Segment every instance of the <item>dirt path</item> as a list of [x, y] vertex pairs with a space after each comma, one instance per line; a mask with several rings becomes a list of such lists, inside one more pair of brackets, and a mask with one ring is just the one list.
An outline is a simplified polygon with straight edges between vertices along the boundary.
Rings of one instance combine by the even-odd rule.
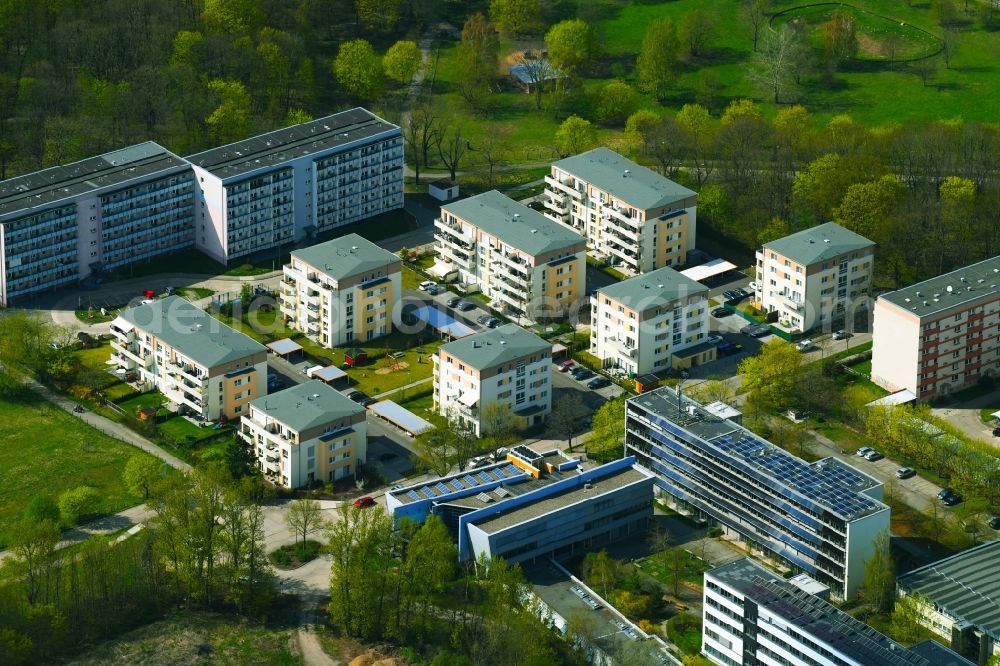
[[317, 619], [317, 610], [323, 600], [318, 594], [305, 594], [300, 597], [301, 606], [299, 627], [296, 633], [301, 656], [305, 666], [340, 666], [340, 662], [333, 659], [322, 648], [315, 630]]

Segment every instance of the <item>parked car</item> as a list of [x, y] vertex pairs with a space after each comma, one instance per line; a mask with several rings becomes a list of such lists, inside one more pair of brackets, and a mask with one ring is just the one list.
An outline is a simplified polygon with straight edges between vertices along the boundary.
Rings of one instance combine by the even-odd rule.
[[874, 450], [872, 447], [864, 446], [857, 449], [856, 455], [860, 457], [864, 457], [870, 452]]
[[723, 307], [717, 307], [711, 311], [711, 316], [718, 318], [723, 318], [732, 315], [732, 311], [729, 310]]
[[812, 348], [814, 344], [811, 339], [805, 339], [796, 343], [796, 347], [800, 352], [804, 352]]
[[496, 328], [501, 325], [502, 321], [498, 318], [494, 316], [490, 316], [486, 323], [486, 326], [491, 329]]
[[373, 506], [375, 503], [374, 499], [370, 496], [364, 496], [357, 499], [352, 504], [357, 507], [362, 508]]
[[595, 373], [587, 368], [579, 368], [578, 370], [572, 373], [573, 378], [579, 381], [583, 381], [594, 377]]
[[1000, 437], [1000, 427], [997, 427], [993, 429], [993, 436], [998, 437]]
[[445, 303], [449, 307], [455, 307], [461, 302], [461, 298], [457, 296], [454, 296], [447, 299]]
[[426, 292], [431, 295], [436, 295], [444, 291], [444, 288], [435, 284], [430, 285], [432, 286], [427, 287]]
[[874, 462], [882, 459], [885, 457], [881, 453], [875, 450], [870, 451], [864, 456], [866, 460]]
[[478, 317], [476, 321], [482, 325], [487, 325], [490, 320], [494, 318], [493, 315], [485, 314]]
[[711, 344], [718, 344], [723, 342], [723, 335], [714, 334], [710, 335], [706, 338], [706, 343]]
[[755, 292], [759, 290], [760, 286], [757, 282], [753, 281], [749, 283], [748, 288], [751, 291]]
[[462, 312], [468, 311], [474, 309], [475, 307], [473, 304], [467, 301], [461, 300], [455, 305], [456, 309]]
[[907, 479], [917, 475], [914, 469], [907, 467], [902, 467], [896, 470], [895, 475], [898, 479]]
[[838, 330], [831, 335], [834, 340], [844, 340], [849, 338], [853, 336], [853, 334], [848, 332], [844, 330]]
[[378, 402], [378, 399], [371, 397], [366, 397], [360, 400], [359, 403], [362, 407], [367, 407]]
[[558, 367], [558, 372], [566, 372], [575, 364], [571, 359], [567, 359], [560, 363]]
[[587, 382], [587, 387], [594, 390], [607, 387], [611, 385], [611, 381], [604, 377], [597, 377]]
[[749, 323], [739, 329], [740, 334], [749, 335], [752, 330], [759, 325], [753, 323]]
[[741, 344], [724, 341], [718, 345], [717, 350], [719, 354], [727, 355], [737, 353], [743, 349]]
[[527, 206], [532, 209], [537, 211], [541, 211], [545, 209], [545, 204], [541, 201], [536, 200], [528, 203]]
[[752, 337], [757, 338], [762, 337], [771, 333], [770, 328], [764, 325], [757, 325], [752, 328], [748, 334]]
[[989, 519], [988, 524], [991, 528], [996, 530], [1000, 530], [1000, 515], [994, 515]]
[[958, 504], [962, 502], [963, 498], [958, 494], [951, 494], [941, 500], [945, 505], [950, 507]]
[[426, 291], [433, 287], [437, 287], [436, 283], [432, 281], [424, 281], [419, 284], [419, 289]]
[[469, 467], [473, 468], [481, 466], [488, 462], [488, 458], [484, 457], [478, 457], [472, 458], [469, 462]]
[[347, 394], [347, 397], [351, 400], [355, 402], [360, 403], [364, 400], [369, 398], [369, 396], [363, 392], [359, 390], [354, 390]]
[[944, 487], [937, 495], [937, 499], [942, 500], [946, 497], [954, 494], [954, 490], [949, 487]]

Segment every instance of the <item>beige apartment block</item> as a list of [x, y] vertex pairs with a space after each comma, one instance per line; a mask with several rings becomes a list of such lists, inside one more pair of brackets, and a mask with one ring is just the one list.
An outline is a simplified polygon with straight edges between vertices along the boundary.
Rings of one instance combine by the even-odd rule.
[[312, 380], [250, 402], [248, 413], [241, 418], [240, 434], [267, 480], [286, 488], [295, 488], [347, 478], [357, 474], [366, 459], [366, 409], [319, 380]]
[[546, 179], [546, 217], [584, 235], [594, 254], [630, 274], [644, 273], [666, 266], [677, 266], [687, 263], [687, 253], [695, 248], [697, 197], [696, 193], [606, 148], [601, 147], [554, 163]]
[[488, 296], [495, 307], [510, 315], [525, 317], [532, 320], [566, 315], [579, 306], [580, 300], [586, 292], [586, 241], [582, 236], [496, 191], [492, 191], [442, 206], [440, 218], [435, 220], [438, 261], [431, 272], [442, 277], [454, 276], [459, 282]]
[[819, 326], [830, 326], [846, 317], [852, 317], [859, 309], [868, 309], [874, 263], [875, 243], [831, 221], [765, 244], [757, 254], [755, 299], [763, 311], [773, 314], [779, 326], [793, 332], [804, 332]]
[[179, 296], [172, 296], [123, 311], [111, 324], [113, 359], [126, 377], [148, 390], [159, 390], [180, 412], [212, 420], [221, 418], [234, 419], [245, 415], [249, 401], [266, 394], [266, 348], [251, 338], [230, 328]]
[[984, 378], [1000, 374], [1000, 256], [998, 256], [881, 296], [875, 302], [873, 323], [872, 380], [889, 391], [909, 390], [919, 399], [923, 400], [950, 393], [972, 385]]
[[392, 330], [393, 309], [401, 294], [401, 265], [399, 257], [356, 234], [350, 234], [330, 241], [292, 252], [290, 263], [285, 265], [280, 286], [280, 309], [287, 326], [300, 331], [317, 343], [329, 348], [357, 341], [369, 341], [389, 334]]

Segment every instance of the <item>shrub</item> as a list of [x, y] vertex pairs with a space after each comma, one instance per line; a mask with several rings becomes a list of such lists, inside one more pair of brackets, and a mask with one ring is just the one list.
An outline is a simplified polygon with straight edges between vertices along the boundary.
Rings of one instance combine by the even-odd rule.
[[24, 517], [33, 522], [39, 523], [45, 520], [49, 520], [53, 523], [58, 524], [60, 517], [60, 510], [56, 503], [47, 495], [37, 494], [32, 497], [30, 502], [24, 511]]
[[276, 563], [282, 565], [286, 565], [290, 564], [291, 560], [290, 555], [284, 550], [279, 549], [272, 554], [273, 558]]
[[58, 503], [60, 512], [65, 522], [71, 524], [78, 522], [80, 518], [94, 512], [101, 497], [96, 490], [88, 486], [80, 486], [64, 492], [60, 495]]

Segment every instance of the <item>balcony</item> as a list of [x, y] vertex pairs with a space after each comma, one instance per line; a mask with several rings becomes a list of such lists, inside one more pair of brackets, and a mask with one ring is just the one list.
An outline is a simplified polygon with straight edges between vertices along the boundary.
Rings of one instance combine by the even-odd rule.
[[530, 286], [525, 277], [521, 277], [519, 274], [511, 272], [501, 265], [495, 264], [501, 270], [494, 270], [490, 276], [491, 280], [499, 280], [505, 283], [507, 287], [526, 292], [530, 290]]
[[448, 223], [439, 218], [434, 219], [434, 227], [439, 230], [441, 234], [435, 233], [435, 236], [447, 242], [459, 242], [469, 246], [475, 243], [475, 235], [471, 226], [467, 227], [468, 231], [463, 230], [462, 226], [456, 223]]
[[637, 359], [639, 351], [637, 347], [630, 346], [624, 341], [612, 336], [605, 337], [605, 343], [615, 352], [621, 356], [631, 359]]
[[474, 255], [470, 254], [468, 255], [459, 250], [449, 246], [441, 246], [439, 249], [439, 256], [456, 264], [468, 271], [474, 271], [475, 265]]
[[491, 296], [507, 303], [519, 312], [523, 312], [526, 305], [526, 299], [516, 294], [510, 293], [510, 291], [502, 287], [493, 289], [492, 290]]
[[112, 341], [111, 346], [113, 351], [122, 361], [136, 365], [143, 365], [144, 361], [140, 354], [138, 342], [133, 342], [124, 344], [117, 341]]
[[581, 200], [585, 197], [583, 192], [561, 182], [550, 176], [544, 176], [545, 183], [554, 190], [562, 192], [576, 199]]
[[549, 199], [544, 203], [547, 209], [556, 213], [563, 217], [568, 216], [572, 211], [572, 203], [570, 203], [571, 199], [567, 196], [559, 196], [549, 193]]
[[805, 307], [805, 302], [794, 300], [787, 295], [780, 292], [776, 294], [781, 305], [796, 312], [803, 312]]
[[618, 222], [637, 233], [642, 224], [641, 220], [625, 215], [622, 210], [609, 205], [605, 205], [602, 210], [602, 214], [606, 219]]

